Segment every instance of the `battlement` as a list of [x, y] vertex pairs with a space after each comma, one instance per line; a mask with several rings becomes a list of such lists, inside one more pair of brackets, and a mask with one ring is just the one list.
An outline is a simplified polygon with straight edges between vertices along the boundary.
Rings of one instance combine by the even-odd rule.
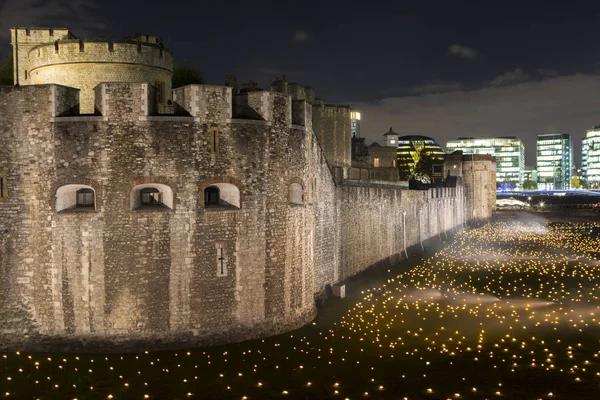
[[11, 29], [11, 41], [14, 45], [15, 43], [24, 44], [33, 44], [50, 43], [57, 40], [72, 39], [77, 38], [66, 28], [52, 28], [42, 27], [38, 28], [34, 27], [16, 27]]
[[161, 39], [159, 37], [152, 35], [137, 33], [135, 33], [135, 34], [129, 37], [128, 36], [128, 40], [136, 42], [141, 42], [151, 44], [161, 45], [162, 43]]
[[311, 104], [315, 104], [315, 92], [313, 88], [309, 86], [305, 86], [294, 82], [289, 82], [284, 79], [286, 78], [281, 79], [277, 78], [271, 85], [271, 91], [290, 95], [293, 101], [298, 100], [303, 100]]
[[145, 65], [172, 71], [173, 58], [171, 52], [163, 46], [158, 44], [126, 40], [122, 41], [67, 39], [69, 40], [60, 40], [53, 43], [38, 45], [29, 51], [29, 61], [30, 75], [35, 69], [51, 65], [87, 62], [119, 63]]
[[158, 104], [165, 106], [171, 98], [171, 87], [173, 64], [173, 57], [171, 53], [156, 36], [137, 34], [124, 40], [88, 39], [78, 39], [66, 28], [15, 28], [11, 30], [14, 62], [14, 83], [21, 85], [33, 85], [54, 83], [81, 89], [81, 113], [94, 114], [94, 87], [103, 82], [148, 82], [157, 88], [156, 95]]

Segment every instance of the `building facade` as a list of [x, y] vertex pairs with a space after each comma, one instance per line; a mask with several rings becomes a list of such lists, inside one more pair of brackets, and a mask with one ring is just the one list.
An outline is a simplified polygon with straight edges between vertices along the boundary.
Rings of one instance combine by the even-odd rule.
[[478, 139], [470, 137], [463, 137], [447, 142], [446, 147], [449, 154], [460, 149], [465, 155], [472, 154], [487, 154], [496, 157], [496, 170], [497, 184], [501, 185], [504, 183], [515, 188], [521, 188], [524, 181], [525, 159], [525, 148], [523, 142], [518, 137], [510, 137], [488, 138]]
[[538, 189], [543, 190], [567, 190], [571, 188], [571, 180], [573, 172], [573, 152], [571, 135], [564, 133], [537, 134], [537, 148], [536, 159], [538, 178]]
[[584, 139], [582, 139], [582, 153], [581, 176], [583, 181], [587, 183], [588, 188], [593, 189], [600, 189], [600, 126], [594, 126], [593, 128], [587, 131]]
[[[432, 138], [419, 135], [409, 135], [397, 137], [397, 164], [401, 180], [407, 180], [412, 176], [419, 161], [427, 159], [433, 162], [443, 162], [445, 153], [439, 144]], [[390, 137], [396, 137], [395, 135]]]
[[351, 132], [352, 138], [360, 137], [360, 133], [361, 113], [358, 111], [351, 111], [350, 117], [351, 119]]

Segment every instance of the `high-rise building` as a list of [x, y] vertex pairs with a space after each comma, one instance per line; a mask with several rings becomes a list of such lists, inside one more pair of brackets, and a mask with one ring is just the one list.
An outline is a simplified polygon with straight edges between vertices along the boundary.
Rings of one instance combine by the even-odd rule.
[[556, 189], [561, 190], [570, 189], [570, 184], [573, 168], [573, 152], [571, 135], [562, 133], [537, 134], [537, 160], [538, 182], [538, 189], [551, 190]]
[[588, 187], [591, 189], [600, 189], [600, 126], [595, 126], [586, 132], [586, 136], [582, 141], [582, 180], [587, 183]]
[[360, 127], [361, 113], [353, 110], [350, 115], [351, 121], [351, 132], [352, 138], [359, 137], [360, 137]]
[[417, 135], [410, 135], [406, 136], [398, 137], [397, 141], [398, 145], [397, 150], [397, 165], [399, 169], [400, 179], [403, 180], [408, 179], [414, 172], [416, 167], [420, 160], [427, 158], [430, 163], [443, 162], [444, 156], [444, 152], [437, 142], [433, 139], [429, 137]]
[[[530, 181], [535, 182], [535, 185], [537, 185], [538, 177], [537, 173], [537, 169], [533, 166], [527, 166], [526, 164], [524, 171], [523, 178], [524, 184], [526, 181]], [[528, 189], [525, 186], [524, 189]]]
[[525, 160], [525, 148], [523, 142], [517, 137], [480, 138], [464, 137], [459, 137], [458, 139], [447, 142], [446, 147], [449, 154], [457, 150], [462, 150], [464, 155], [473, 154], [488, 154], [496, 157], [496, 179], [498, 185], [508, 184], [517, 188], [521, 188], [524, 180]]

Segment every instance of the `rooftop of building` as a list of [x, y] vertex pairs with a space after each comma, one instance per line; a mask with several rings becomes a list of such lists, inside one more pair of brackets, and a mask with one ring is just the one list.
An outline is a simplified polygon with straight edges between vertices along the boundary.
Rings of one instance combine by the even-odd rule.
[[398, 134], [393, 131], [392, 127], [390, 127], [389, 131], [383, 134], [383, 136], [395, 135], [398, 136]]
[[399, 141], [428, 141], [437, 142], [433, 138], [421, 135], [406, 135], [398, 138]]

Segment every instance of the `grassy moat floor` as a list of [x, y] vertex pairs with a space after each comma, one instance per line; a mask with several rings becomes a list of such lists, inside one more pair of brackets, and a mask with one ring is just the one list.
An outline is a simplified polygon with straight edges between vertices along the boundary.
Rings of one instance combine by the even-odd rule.
[[294, 332], [266, 339], [219, 347], [120, 355], [7, 353], [0, 360], [0, 396], [19, 399], [245, 399], [287, 398], [292, 399], [350, 398], [399, 399], [600, 399], [600, 269], [596, 258], [600, 248], [600, 239], [589, 237], [590, 222], [548, 227], [543, 219], [531, 214], [520, 214], [515, 218], [500, 218], [484, 227], [457, 233], [452, 243], [425, 257], [406, 260], [387, 270], [374, 271], [349, 287], [348, 297], [331, 301], [321, 309], [316, 322]]

